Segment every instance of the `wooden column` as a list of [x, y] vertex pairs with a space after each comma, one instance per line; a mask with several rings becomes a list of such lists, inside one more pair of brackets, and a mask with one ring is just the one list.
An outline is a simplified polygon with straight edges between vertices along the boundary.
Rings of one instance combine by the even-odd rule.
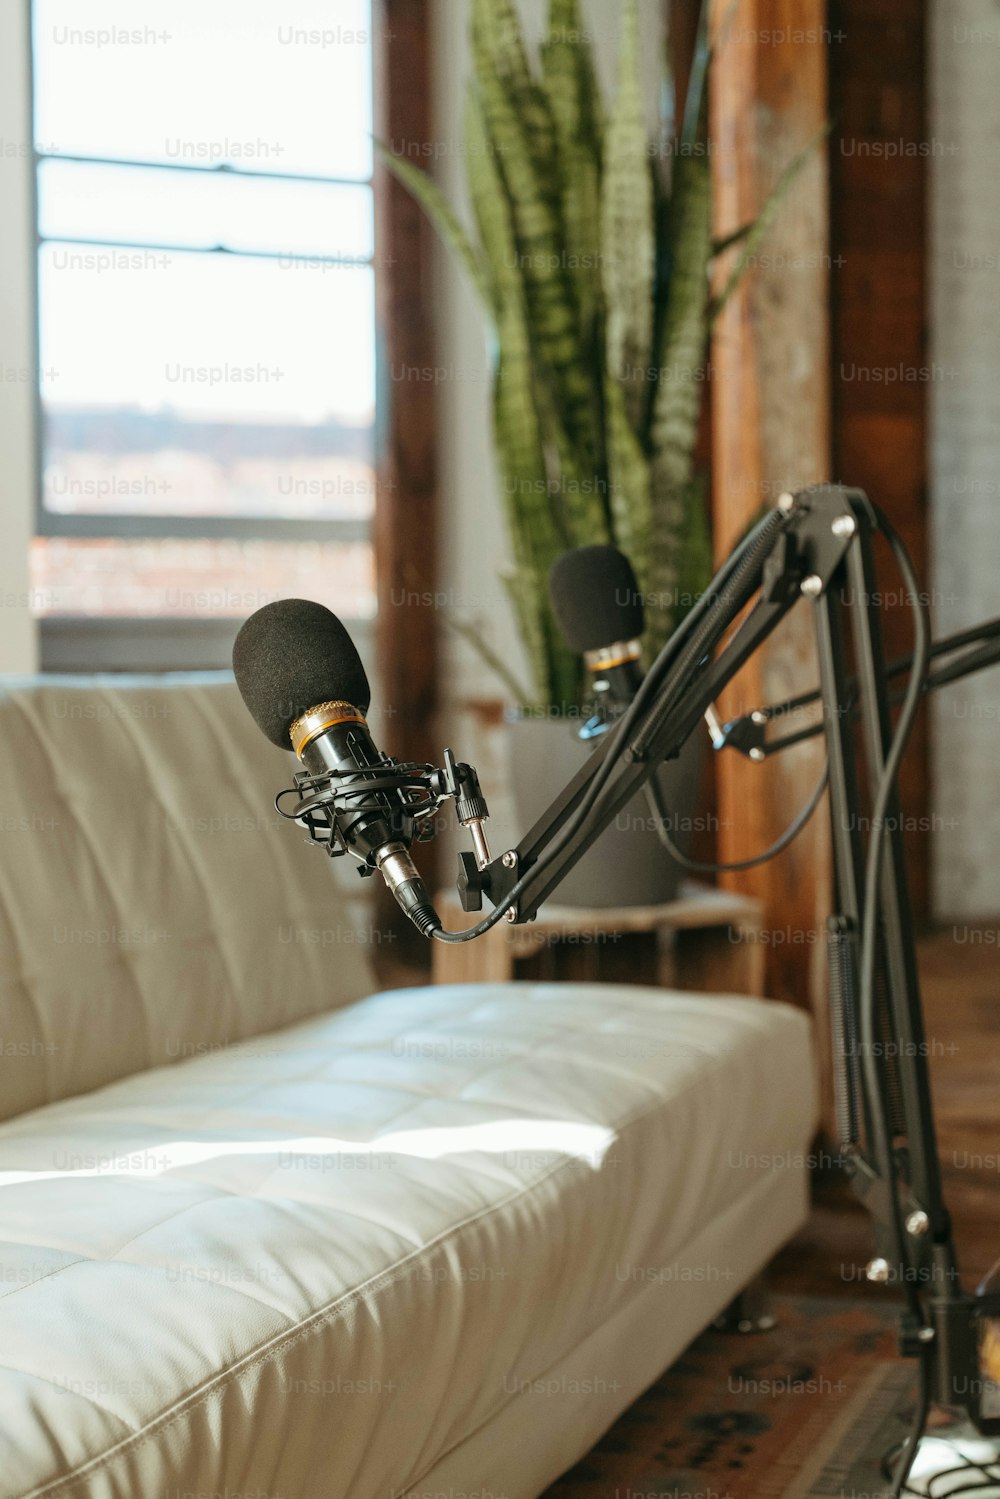
[[[828, 264], [826, 151], [820, 147], [786, 199], [759, 259], [717, 323], [712, 350], [713, 511], [717, 553], [721, 560], [763, 506], [773, 504], [782, 491], [829, 478], [829, 421]], [[753, 220], [783, 167], [815, 136], [827, 118], [826, 6], [819, 0], [715, 0], [712, 11], [715, 58], [710, 101], [716, 228], [720, 237]], [[724, 877], [725, 882], [764, 900], [768, 994], [814, 1010], [820, 1044], [825, 1047], [825, 922], [832, 898], [826, 801], [789, 851], [754, 871]], [[716, 760], [719, 820], [718, 857], [725, 862], [752, 856], [777, 838], [807, 799], [822, 770], [823, 749], [816, 741], [758, 766], [729, 751]], [[809, 609], [803, 604], [749, 664], [722, 702], [727, 717], [782, 698], [816, 683], [815, 651]]]
[[[378, 486], [375, 510], [374, 540], [378, 612], [376, 638], [378, 672], [379, 742], [386, 751], [406, 760], [438, 761], [434, 727], [438, 685], [437, 612], [433, 607], [437, 561], [436, 502], [436, 432], [434, 383], [418, 374], [433, 365], [432, 276], [433, 231], [418, 205], [381, 164], [375, 166], [376, 325], [378, 384]], [[414, 160], [432, 139], [430, 25], [426, 0], [373, 0], [375, 136], [404, 147]], [[429, 967], [429, 944], [418, 936], [377, 881], [379, 920], [396, 942], [393, 961]], [[432, 887], [436, 877], [434, 844], [421, 848], [417, 861]]]
[[[375, 228], [379, 427], [378, 491], [375, 512], [375, 550], [378, 617], [376, 634], [382, 703], [388, 716], [382, 746], [405, 759], [430, 759], [437, 688], [437, 613], [433, 607], [437, 553], [434, 383], [419, 374], [433, 366], [432, 279], [433, 231], [419, 205], [381, 164], [375, 171]], [[432, 138], [430, 30], [425, 0], [374, 0], [375, 135], [383, 141], [406, 144], [407, 154], [416, 160]]]

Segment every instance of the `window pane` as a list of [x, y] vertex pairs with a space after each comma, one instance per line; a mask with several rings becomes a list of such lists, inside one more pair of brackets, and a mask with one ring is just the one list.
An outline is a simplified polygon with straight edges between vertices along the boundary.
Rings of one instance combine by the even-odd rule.
[[372, 195], [371, 188], [241, 177], [228, 174], [194, 174], [161, 169], [99, 165], [51, 160], [39, 164], [39, 233], [47, 239], [76, 238], [195, 248], [275, 252], [292, 263], [297, 255], [329, 257], [328, 273], [370, 259], [373, 250]]
[[291, 543], [224, 540], [155, 540], [136, 542], [38, 537], [32, 548], [32, 597], [36, 613], [47, 616], [71, 615], [141, 617], [244, 617], [266, 603], [280, 597], [306, 597], [322, 602], [346, 619], [372, 617], [375, 605], [371, 548], [367, 544]]
[[363, 179], [371, 174], [371, 16], [368, 0], [226, 0], [88, 0], [35, 0], [36, 141], [45, 152], [173, 162], [204, 168], [222, 164], [245, 169], [318, 174]]
[[43, 246], [40, 255], [41, 342], [44, 425], [44, 504], [52, 512], [311, 517], [370, 515], [373, 499], [374, 321], [372, 271], [185, 252], [158, 253], [55, 243]]

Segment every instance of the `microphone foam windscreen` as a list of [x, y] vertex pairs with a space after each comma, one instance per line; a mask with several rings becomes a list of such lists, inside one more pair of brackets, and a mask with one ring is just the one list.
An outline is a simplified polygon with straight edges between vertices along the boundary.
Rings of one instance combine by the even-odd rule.
[[305, 710], [327, 701], [345, 700], [365, 714], [370, 702], [370, 687], [357, 650], [346, 628], [332, 612], [319, 603], [297, 599], [285, 599], [266, 604], [247, 619], [238, 632], [233, 649], [233, 670], [245, 705], [265, 736], [279, 748], [290, 749], [289, 727]]
[[615, 546], [589, 545], [568, 551], [558, 558], [549, 572], [549, 594], [555, 616], [567, 644], [578, 654], [641, 637], [644, 627], [643, 605], [634, 572], [627, 558]]

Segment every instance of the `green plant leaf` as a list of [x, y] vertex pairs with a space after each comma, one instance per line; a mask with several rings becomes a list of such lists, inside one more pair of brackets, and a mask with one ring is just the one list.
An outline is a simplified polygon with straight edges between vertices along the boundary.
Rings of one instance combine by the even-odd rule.
[[641, 589], [647, 587], [650, 561], [651, 504], [649, 464], [628, 417], [623, 386], [611, 373], [607, 371], [605, 403], [609, 467], [610, 499], [615, 544], [626, 554], [631, 562]]
[[496, 315], [496, 292], [479, 250], [474, 246], [457, 216], [433, 178], [405, 158], [398, 157], [383, 142], [375, 141], [375, 148], [383, 163], [420, 204], [443, 241], [465, 267], [486, 308]]
[[493, 142], [489, 136], [478, 91], [474, 82], [470, 82], [466, 97], [465, 132], [467, 151], [467, 179], [480, 242], [489, 263], [497, 318], [508, 297], [522, 295], [522, 284], [518, 266], [517, 244], [514, 231], [511, 206]]
[[713, 323], [737, 288], [750, 263], [773, 224], [779, 210], [803, 170], [830, 132], [832, 122], [827, 122], [793, 158], [783, 170], [753, 223], [729, 238], [720, 248], [724, 248], [738, 238], [742, 238], [742, 248], [720, 292], [712, 301], [709, 310], [709, 323]]
[[[650, 426], [651, 474], [651, 514], [648, 590], [666, 602], [677, 597], [687, 564], [685, 554], [692, 540], [685, 527], [689, 512], [687, 497], [692, 478], [706, 373], [708, 274], [711, 240], [711, 184], [709, 158], [691, 155], [675, 162], [671, 219], [671, 274], [666, 312], [662, 327]], [[658, 638], [654, 619], [653, 639], [665, 640], [673, 617], [668, 610], [663, 619], [663, 635]]]
[[709, 6], [706, 0], [701, 0], [696, 35], [695, 48], [690, 67], [685, 99], [684, 117], [680, 134], [680, 142], [685, 154], [690, 154], [704, 134], [707, 121], [707, 88], [711, 51], [709, 36]]
[[567, 677], [579, 669], [556, 634], [548, 602], [547, 581], [550, 566], [569, 543], [548, 500], [549, 485], [539, 407], [534, 379], [525, 305], [519, 296], [510, 296], [504, 304], [499, 333], [500, 356], [494, 381], [494, 430], [500, 465], [501, 487], [514, 549], [515, 573], [504, 579], [513, 603], [532, 666], [538, 703], [566, 701]]
[[[516, 330], [517, 351], [510, 362], [531, 384], [531, 399], [537, 410], [540, 449], [545, 456], [549, 479], [537, 495], [549, 504], [566, 545], [608, 540], [602, 477], [581, 466], [580, 455], [565, 430], [553, 393], [537, 368], [524, 361], [521, 352], [525, 337], [530, 350], [530, 338], [519, 323]], [[513, 211], [495, 155], [489, 148], [477, 88], [472, 87], [467, 102], [467, 143], [469, 147], [469, 178], [481, 241], [491, 246], [491, 264], [502, 307], [512, 302], [524, 309], [524, 283], [518, 267], [513, 222]]]
[[517, 96], [495, 70], [489, 43], [498, 24], [490, 0], [474, 0], [474, 41], [479, 99], [511, 206], [517, 253], [526, 299], [533, 357], [552, 384], [554, 406], [583, 468], [594, 470], [598, 414], [593, 383], [580, 361], [578, 338], [579, 314], [564, 262], [565, 246], [560, 212], [549, 190], [543, 190], [526, 126], [517, 111]]
[[654, 490], [686, 483], [691, 473], [706, 371], [708, 272], [711, 244], [711, 186], [709, 161], [703, 157], [689, 157], [676, 162], [671, 222], [672, 246], [672, 270], [658, 359], [650, 436], [654, 473]]
[[[538, 506], [548, 506], [546, 532], [535, 549], [519, 552], [519, 566], [525, 569], [524, 582], [507, 581], [524, 635], [534, 637], [533, 664], [538, 675], [542, 643], [549, 657], [546, 681], [562, 681], [568, 668], [548, 611], [547, 568], [563, 548], [583, 540], [607, 540], [602, 498], [595, 475], [578, 471], [578, 456], [560, 421], [550, 390], [534, 366], [524, 319], [525, 291], [517, 261], [512, 208], [495, 151], [490, 150], [477, 87], [471, 87], [467, 105], [467, 136], [470, 185], [481, 241], [492, 246], [491, 263], [504, 314], [501, 331], [496, 420], [510, 425], [506, 438], [497, 435], [504, 471], [501, 475], [510, 526], [516, 536], [540, 530], [533, 513]], [[560, 650], [560, 659], [553, 663], [552, 648]], [[530, 422], [534, 429], [525, 441]]]
[[712, 256], [716, 257], [746, 238], [753, 228], [753, 221], [745, 224], [738, 229], [718, 239], [712, 239]]
[[703, 594], [714, 573], [713, 545], [708, 506], [707, 486], [703, 475], [696, 473], [688, 484], [684, 500], [684, 528], [687, 544], [682, 551], [678, 582], [680, 592], [671, 626], [675, 626]]
[[520, 15], [514, 0], [493, 0], [487, 5], [474, 0], [473, 17], [473, 47], [479, 69], [488, 64], [507, 92], [522, 127], [542, 190], [557, 198], [558, 188], [553, 178], [555, 167], [555, 130], [546, 94], [531, 71], [523, 38]]
[[[665, 525], [656, 526], [653, 534], [646, 605], [646, 627], [643, 639], [644, 660], [648, 666], [705, 588], [712, 575], [712, 540], [703, 475], [694, 474], [667, 495], [658, 495], [661, 511], [674, 517], [672, 530]], [[683, 544], [675, 544], [678, 535]]]
[[543, 76], [556, 136], [559, 180], [566, 247], [579, 310], [582, 358], [589, 363], [600, 359], [598, 321], [602, 299], [601, 277], [600, 192], [602, 153], [602, 129], [599, 90], [577, 0], [551, 0], [546, 34], [541, 49]]
[[655, 257], [653, 180], [641, 85], [637, 0], [628, 0], [624, 10], [617, 93], [607, 126], [602, 181], [602, 277], [606, 308], [606, 366], [613, 377], [624, 383], [626, 409], [635, 430], [639, 430], [648, 395], [648, 369], [651, 359]]
[[578, 0], [551, 0], [546, 31], [541, 48], [542, 70], [552, 118], [560, 142], [578, 138], [596, 157], [600, 157], [603, 131], [601, 96], [594, 69], [590, 43], [590, 34], [583, 24]]
[[487, 628], [474, 621], [445, 615], [445, 625], [469, 644], [506, 687], [515, 705], [527, 709], [534, 704], [533, 695], [518, 681], [499, 651], [495, 650], [488, 639]]

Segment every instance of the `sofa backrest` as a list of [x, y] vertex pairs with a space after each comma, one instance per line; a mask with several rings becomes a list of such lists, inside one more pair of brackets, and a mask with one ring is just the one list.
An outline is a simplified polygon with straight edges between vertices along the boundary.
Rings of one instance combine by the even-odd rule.
[[228, 673], [147, 677], [48, 677], [0, 681], [0, 1118], [96, 1087], [125, 1074], [198, 1054], [356, 1000], [372, 988], [365, 943], [373, 939], [370, 904], [353, 860], [334, 860], [304, 846], [305, 832], [276, 816], [274, 792], [291, 783], [295, 762], [270, 746], [250, 719]]

